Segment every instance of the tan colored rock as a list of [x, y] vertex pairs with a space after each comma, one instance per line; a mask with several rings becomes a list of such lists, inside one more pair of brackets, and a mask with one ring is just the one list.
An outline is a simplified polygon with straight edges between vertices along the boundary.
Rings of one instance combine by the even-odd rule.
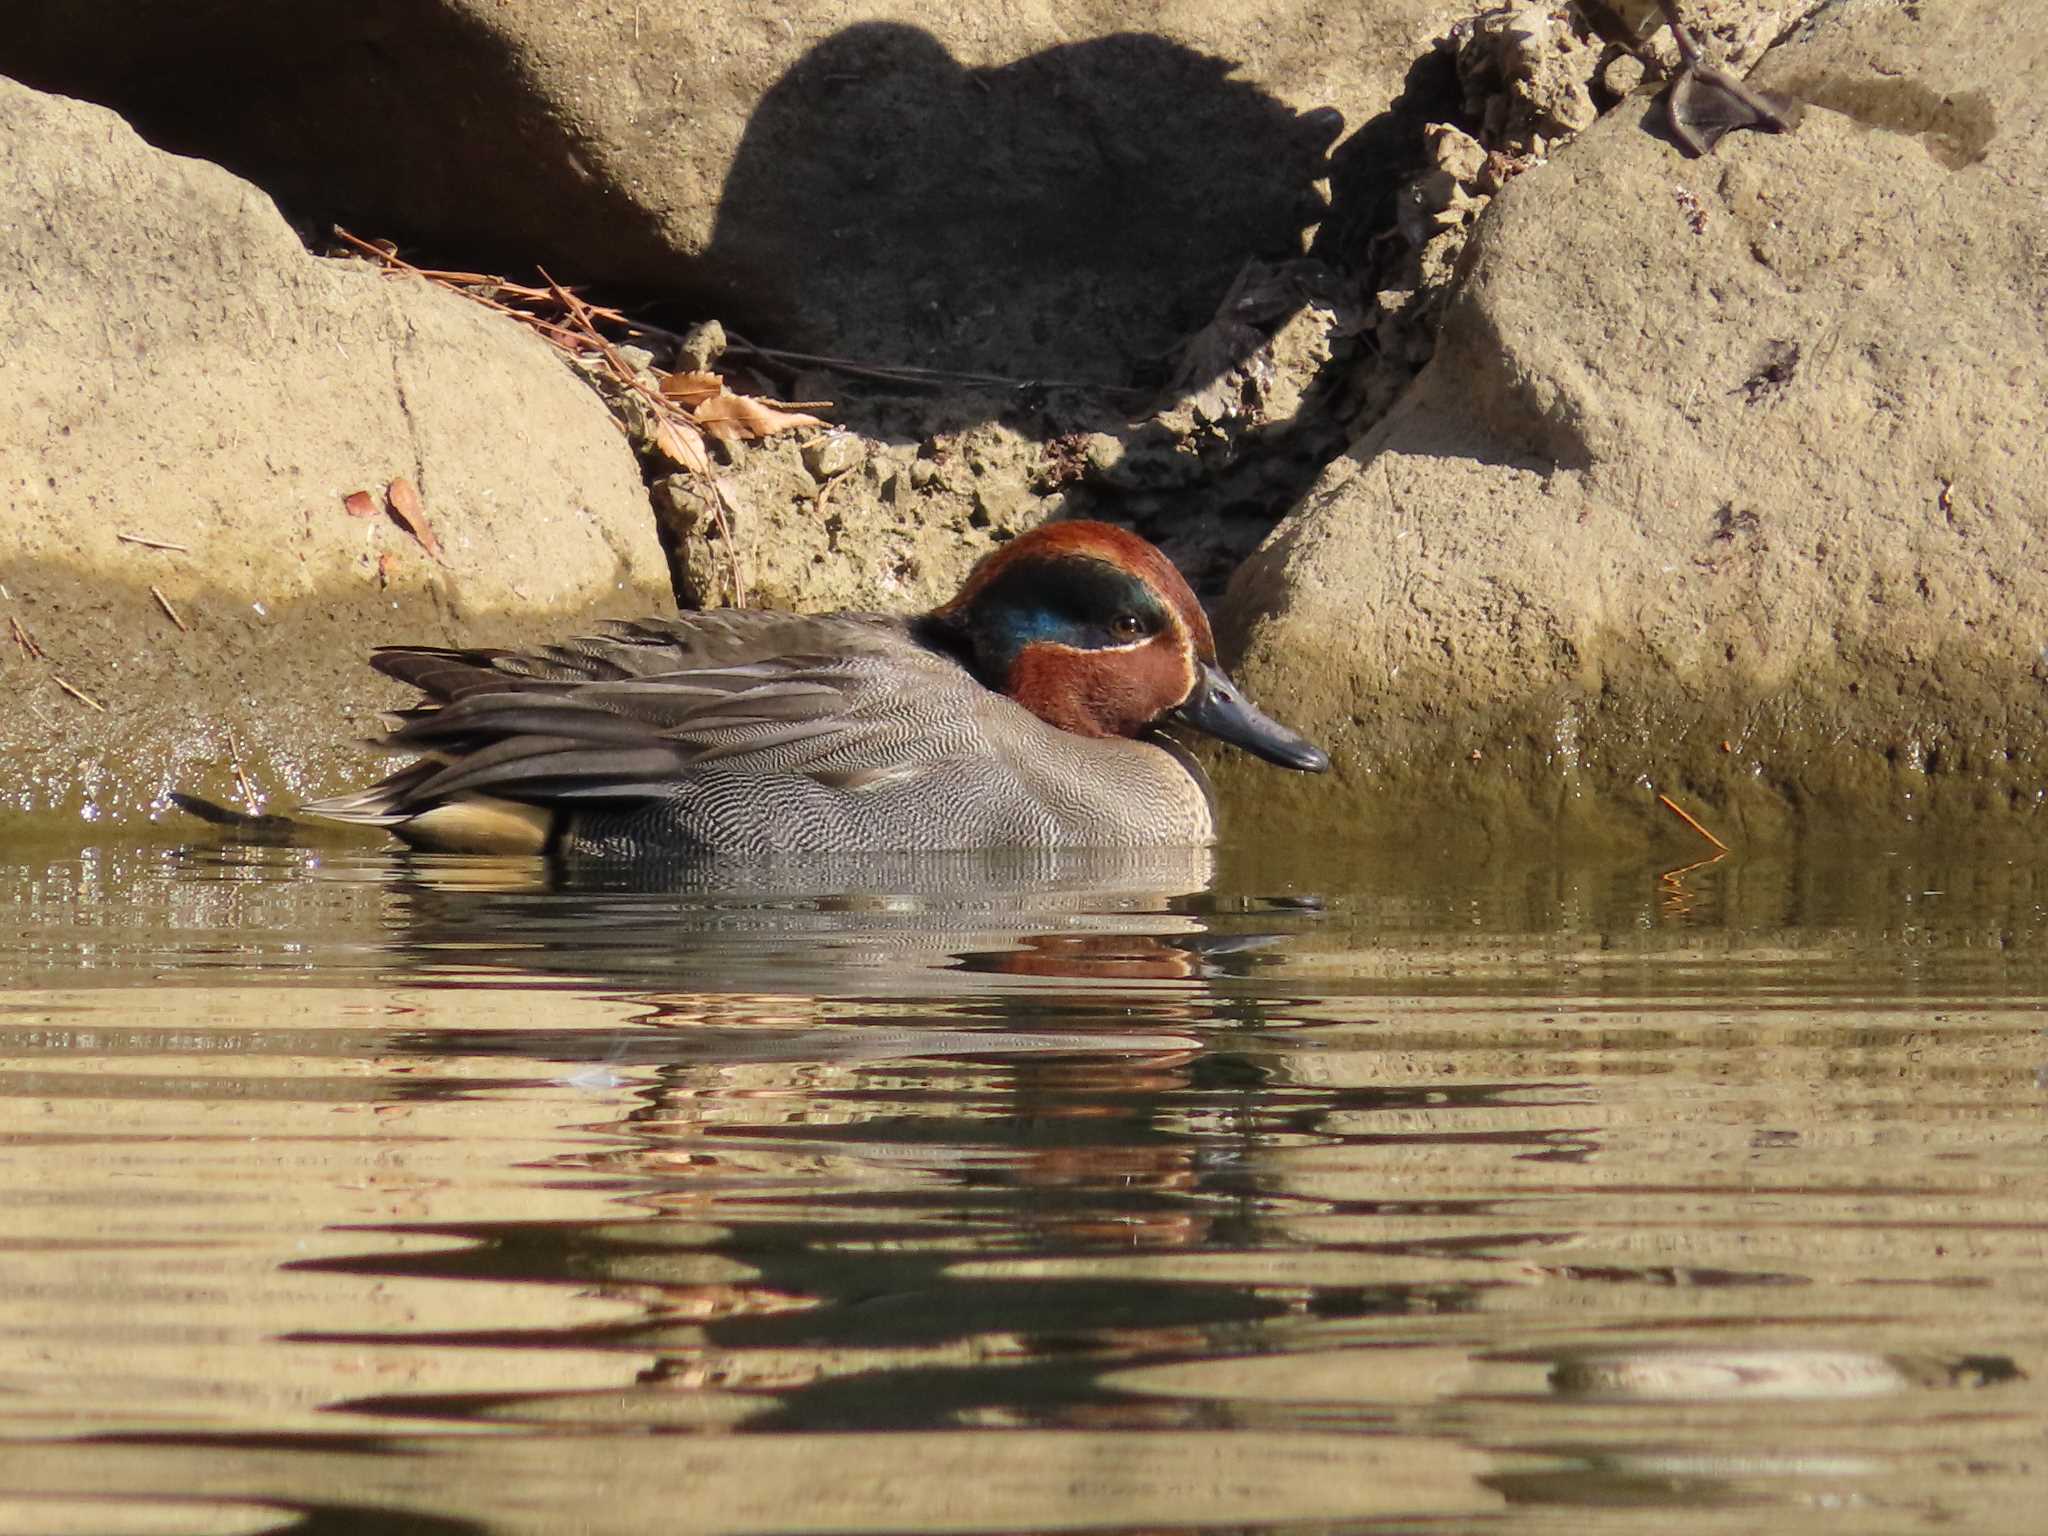
[[762, 338], [869, 359], [1116, 380], [1205, 320], [1246, 257], [1295, 254], [1318, 211], [1314, 186], [1339, 113], [1355, 125], [1384, 112], [1426, 41], [1472, 0], [1281, 0], [1250, 16], [1236, 0], [1171, 0], [1142, 10], [1098, 0], [942, 9], [858, 0], [716, 8], [675, 0], [570, 7], [555, 0], [436, 0], [406, 7], [346, 0], [224, 0], [207, 8], [202, 40], [188, 12], [129, 0], [10, 0], [0, 72], [114, 105], [156, 141], [221, 160], [312, 220], [359, 219], [361, 230], [548, 262], [566, 280], [616, 280], [688, 297]]
[[[1484, 829], [1638, 832], [1658, 790], [1685, 799], [1725, 833], [1828, 824], [1875, 832], [1930, 819], [1999, 833], [2034, 815], [2048, 792], [2048, 504], [2048, 221], [2037, 191], [2048, 179], [2040, 79], [2048, 38], [2023, 9], [1977, 0], [1936, 8], [1873, 3], [1832, 8], [1766, 61], [1757, 81], [1816, 103], [1794, 136], [1739, 135], [1695, 162], [1647, 131], [1643, 107], [1630, 104], [1503, 190], [1474, 234], [1435, 358], [1408, 397], [1340, 463], [1234, 583], [1229, 615], [1249, 692], [1336, 752], [1344, 802], [1361, 829], [1396, 827], [1419, 812], [1450, 813]], [[1331, 820], [1329, 787], [1293, 780], [1264, 788], [1262, 802]]]
[[[235, 762], [255, 786], [285, 800], [335, 784], [372, 762], [357, 744], [396, 695], [362, 664], [377, 641], [465, 641], [668, 606], [666, 570], [636, 466], [603, 406], [543, 342], [455, 296], [356, 264], [310, 258], [265, 195], [215, 166], [154, 151], [110, 112], [0, 82], [0, 520], [0, 818], [55, 808], [120, 819], [146, 813], [171, 787], [236, 798]], [[398, 477], [415, 485], [439, 558], [382, 512], [385, 487]], [[344, 498], [367, 491], [373, 516], [350, 516]]]

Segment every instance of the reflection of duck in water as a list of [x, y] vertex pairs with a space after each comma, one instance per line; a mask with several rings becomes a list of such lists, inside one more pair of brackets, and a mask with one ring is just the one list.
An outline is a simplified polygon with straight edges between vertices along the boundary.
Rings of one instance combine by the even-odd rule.
[[1802, 109], [1800, 103], [1781, 94], [1754, 88], [1733, 74], [1706, 63], [1696, 40], [1682, 21], [1676, 0], [1577, 0], [1586, 19], [1603, 37], [1640, 57], [1641, 41], [1660, 24], [1669, 26], [1680, 56], [1680, 66], [1671, 79], [1667, 101], [1668, 120], [1674, 138], [1693, 155], [1706, 155], [1728, 133], [1744, 127], [1784, 133], [1796, 126]]
[[726, 611], [634, 623], [533, 653], [395, 646], [375, 653], [375, 667], [422, 690], [431, 702], [406, 714], [388, 742], [423, 759], [363, 790], [307, 805], [315, 815], [382, 826], [416, 846], [457, 851], [562, 852], [603, 856], [826, 854], [998, 847], [1158, 847], [1207, 844], [1216, 832], [1208, 784], [1195, 760], [1155, 731], [1169, 721], [1207, 732], [1283, 766], [1320, 772], [1326, 755], [1255, 708], [1219, 668], [1208, 622], [1187, 583], [1154, 546], [1104, 523], [1066, 522], [1043, 526], [983, 560], [951, 603], [919, 617]]
[[[1092, 977], [1110, 974], [1097, 960], [1124, 949], [1160, 950], [1174, 977], [1195, 978], [1238, 965], [1236, 956], [1263, 947], [1257, 935], [1213, 934], [1196, 898], [1214, 879], [1215, 857], [1207, 848], [999, 849], [880, 855], [851, 853], [751, 861], [577, 862], [551, 867], [536, 861], [439, 856], [390, 864], [406, 948], [425, 966], [453, 962], [471, 970], [598, 980], [657, 1001], [688, 992], [703, 1004], [697, 1025], [727, 1016], [741, 995], [773, 991], [805, 1019], [816, 1011], [806, 999], [872, 995], [966, 999], [1005, 995], [1015, 963], [1029, 974]], [[1054, 973], [1032, 946], [1041, 936], [1074, 940], [1081, 946], [1068, 966]], [[360, 878], [337, 864], [338, 878]]]

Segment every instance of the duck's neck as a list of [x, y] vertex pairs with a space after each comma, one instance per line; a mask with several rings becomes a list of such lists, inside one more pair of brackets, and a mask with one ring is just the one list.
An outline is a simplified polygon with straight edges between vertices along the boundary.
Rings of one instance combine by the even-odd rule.
[[950, 657], [961, 664], [985, 687], [998, 692], [1003, 691], [1005, 680], [1002, 676], [991, 677], [977, 653], [973, 636], [957, 617], [943, 617], [938, 614], [923, 614], [909, 621], [912, 637], [925, 648]]

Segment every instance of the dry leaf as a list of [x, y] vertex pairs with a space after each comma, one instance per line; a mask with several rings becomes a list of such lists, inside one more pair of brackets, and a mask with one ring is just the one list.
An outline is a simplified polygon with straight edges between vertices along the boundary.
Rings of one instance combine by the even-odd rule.
[[387, 488], [387, 503], [392, 519], [413, 536], [429, 556], [437, 560], [443, 559], [442, 545], [427, 524], [418, 492], [408, 479], [401, 477], [392, 479]]
[[701, 436], [687, 421], [676, 421], [664, 417], [657, 422], [653, 440], [661, 452], [684, 469], [701, 474], [709, 474], [712, 467]]
[[685, 408], [696, 424], [709, 436], [728, 442], [757, 439], [805, 427], [825, 427], [830, 425], [816, 417], [791, 411], [777, 403], [728, 391], [721, 376], [711, 371], [669, 373], [661, 378], [661, 394]]
[[376, 515], [377, 509], [374, 498], [366, 491], [357, 491], [344, 497], [344, 508], [349, 516], [359, 518], [369, 518]]
[[815, 416], [783, 410], [753, 397], [725, 393], [706, 400], [693, 411], [693, 417], [706, 434], [726, 442], [762, 438], [778, 433], [810, 427], [827, 428], [831, 424]]
[[693, 409], [704, 401], [725, 393], [723, 379], [714, 372], [695, 371], [666, 374], [662, 377], [660, 387], [663, 395]]

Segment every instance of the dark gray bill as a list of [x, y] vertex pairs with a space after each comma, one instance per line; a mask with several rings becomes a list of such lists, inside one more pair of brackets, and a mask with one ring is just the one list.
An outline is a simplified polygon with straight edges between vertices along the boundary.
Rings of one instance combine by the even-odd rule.
[[1330, 766], [1326, 752], [1262, 713], [1217, 666], [1202, 664], [1194, 693], [1172, 713], [1172, 717], [1280, 766], [1311, 772], [1323, 772]]

